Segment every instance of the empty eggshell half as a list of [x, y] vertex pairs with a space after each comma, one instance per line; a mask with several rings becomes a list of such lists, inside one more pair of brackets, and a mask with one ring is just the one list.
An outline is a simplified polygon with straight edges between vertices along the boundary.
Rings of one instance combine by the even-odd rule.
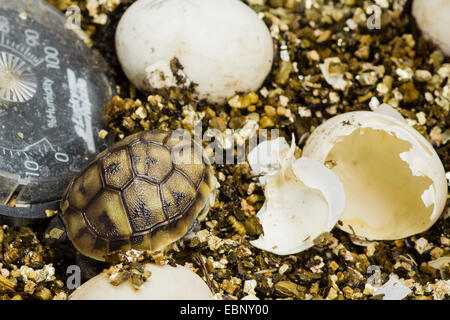
[[450, 1], [446, 0], [413, 0], [412, 13], [425, 38], [432, 41], [441, 48], [442, 51], [448, 56], [450, 56], [450, 34], [449, 29], [450, 5]]
[[[188, 87], [192, 82], [198, 85], [195, 90], [199, 98], [204, 98], [213, 103], [223, 103], [237, 92], [255, 91], [261, 86], [271, 69], [273, 58], [273, 42], [268, 28], [253, 10], [238, 0], [138, 0], [123, 15], [116, 31], [116, 51], [123, 69], [129, 80], [139, 89], [144, 91], [175, 86]], [[175, 62], [174, 58], [178, 59], [179, 65]]]
[[313, 240], [322, 233], [331, 231], [339, 219], [345, 206], [345, 196], [342, 184], [334, 173], [318, 162], [308, 158], [294, 159], [294, 152], [295, 144], [289, 147], [283, 137], [273, 140], [262, 142], [248, 154], [248, 161], [254, 174], [264, 175], [261, 181], [265, 188], [266, 201], [257, 215], [263, 227], [263, 235], [251, 242], [252, 246], [280, 255], [294, 254], [314, 246]]
[[403, 238], [425, 231], [438, 219], [444, 208], [447, 196], [447, 185], [443, 165], [430, 143], [418, 132], [409, 126], [397, 112], [388, 105], [381, 105], [376, 112], [358, 111], [339, 115], [325, 122], [314, 131], [307, 141], [302, 154], [323, 163], [333, 164], [332, 171], [339, 177], [344, 186], [347, 202], [344, 213], [340, 220], [345, 224], [341, 228], [346, 231], [371, 240], [391, 240]]
[[213, 299], [213, 295], [204, 281], [196, 274], [189, 269], [182, 266], [173, 267], [168, 265], [162, 266], [152, 264], [148, 264], [144, 267], [151, 271], [151, 276], [143, 285], [141, 289], [135, 291], [129, 280], [117, 286], [113, 286], [110, 282], [106, 273], [102, 273], [91, 279], [74, 291], [70, 297], [70, 300], [209, 300]]

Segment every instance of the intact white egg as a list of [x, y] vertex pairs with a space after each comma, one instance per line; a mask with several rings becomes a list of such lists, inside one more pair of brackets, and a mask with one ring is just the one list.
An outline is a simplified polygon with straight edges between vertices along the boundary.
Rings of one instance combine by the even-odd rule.
[[407, 124], [399, 113], [387, 105], [382, 105], [375, 112], [363, 111], [352, 112], [339, 115], [325, 122], [314, 131], [306, 143], [303, 154], [320, 162], [334, 164], [332, 170], [339, 178], [343, 184], [347, 200], [344, 212], [340, 219], [344, 225], [340, 227], [346, 231], [371, 240], [391, 240], [403, 238], [425, 231], [435, 223], [443, 211], [447, 198], [447, 184], [443, 165], [431, 144], [418, 132]]
[[450, 20], [450, 0], [413, 0], [412, 13], [425, 38], [432, 41], [441, 48], [445, 55], [450, 56], [450, 34], [449, 30]]
[[[273, 42], [268, 28], [253, 10], [238, 0], [138, 0], [123, 15], [116, 31], [116, 51], [124, 72], [135, 87], [143, 91], [174, 86], [186, 87], [193, 83], [198, 85], [195, 90], [199, 98], [204, 98], [213, 103], [224, 103], [237, 92], [255, 91], [261, 86], [271, 69], [273, 58]], [[179, 65], [176, 65], [174, 58], [178, 59]]]
[[257, 239], [250, 242], [254, 247], [280, 255], [294, 254], [312, 247], [316, 238], [325, 232], [330, 232], [338, 221], [345, 207], [345, 195], [343, 186], [336, 175], [322, 164], [306, 157], [294, 159], [295, 142], [289, 147], [283, 137], [273, 140], [262, 142], [248, 154], [248, 161], [252, 169], [252, 173], [256, 175], [264, 175], [259, 179], [265, 188], [265, 194], [266, 200], [263, 206], [257, 214], [263, 229], [263, 234]]
[[70, 300], [209, 300], [213, 299], [213, 295], [204, 281], [195, 273], [189, 269], [182, 266], [173, 267], [168, 265], [162, 266], [152, 264], [148, 264], [144, 267], [152, 272], [151, 276], [143, 285], [140, 290], [135, 290], [129, 281], [124, 282], [118, 286], [113, 286], [110, 282], [106, 273], [102, 273], [91, 279], [74, 291], [70, 297]]

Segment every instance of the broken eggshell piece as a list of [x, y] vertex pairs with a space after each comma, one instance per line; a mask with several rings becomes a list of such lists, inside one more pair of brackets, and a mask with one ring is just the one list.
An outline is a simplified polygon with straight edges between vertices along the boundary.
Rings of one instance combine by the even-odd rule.
[[422, 135], [407, 124], [398, 112], [384, 103], [375, 112], [363, 111], [351, 112], [337, 116], [325, 122], [314, 131], [306, 143], [302, 154], [322, 163], [333, 163], [333, 170], [343, 183], [347, 199], [347, 204], [341, 220], [344, 225], [340, 227], [346, 231], [371, 240], [392, 240], [404, 238], [427, 230], [439, 217], [444, 207], [447, 196], [447, 188], [444, 167], [432, 146]]
[[313, 240], [322, 233], [331, 231], [339, 219], [345, 206], [345, 196], [343, 186], [335, 174], [320, 163], [308, 158], [294, 159], [295, 144], [289, 147], [283, 137], [273, 140], [262, 142], [248, 154], [248, 161], [254, 174], [263, 175], [260, 181], [265, 187], [265, 192], [266, 201], [257, 215], [262, 225], [264, 233], [257, 239], [250, 242], [254, 247], [281, 255], [294, 254], [314, 246]]

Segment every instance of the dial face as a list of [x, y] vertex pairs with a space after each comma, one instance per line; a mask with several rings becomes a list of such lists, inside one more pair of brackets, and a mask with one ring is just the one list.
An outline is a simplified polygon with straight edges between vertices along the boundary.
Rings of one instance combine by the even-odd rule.
[[[37, 203], [42, 203], [57, 200], [61, 195], [67, 182], [101, 151], [107, 146], [98, 136], [98, 131], [102, 129], [101, 115], [103, 107], [112, 95], [111, 85], [98, 65], [90, 58], [93, 54], [77, 37], [74, 32], [67, 30], [61, 24], [59, 32], [54, 31], [55, 26], [45, 25], [33, 19], [34, 11], [26, 12], [20, 10], [4, 9], [0, 8], [0, 204], [5, 205], [15, 196], [17, 205], [24, 207]], [[58, 21], [63, 21], [63, 16], [52, 9], [47, 8], [46, 15], [55, 15]], [[40, 4], [37, 9], [48, 5]]]
[[36, 92], [37, 84], [37, 80], [35, 74], [31, 71], [32, 67], [19, 57], [13, 54], [2, 51], [0, 54], [0, 101], [16, 103], [19, 102], [26, 102], [33, 98]]

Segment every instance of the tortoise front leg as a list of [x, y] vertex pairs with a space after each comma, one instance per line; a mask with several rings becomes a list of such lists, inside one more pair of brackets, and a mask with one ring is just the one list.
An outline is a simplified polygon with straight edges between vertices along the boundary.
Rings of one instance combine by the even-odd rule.
[[80, 267], [81, 273], [81, 277], [82, 283], [83, 283], [94, 277], [100, 273], [101, 273], [103, 269], [108, 268], [108, 263], [98, 261], [90, 258], [83, 255], [79, 252], [77, 250], [76, 257], [76, 264]]
[[45, 232], [45, 244], [50, 247], [56, 248], [63, 256], [72, 259], [75, 257], [75, 262], [81, 271], [81, 280], [83, 283], [100, 273], [104, 267], [108, 267], [107, 263], [102, 263], [87, 257], [78, 252], [72, 244], [69, 239], [63, 222], [59, 215], [51, 220]]

